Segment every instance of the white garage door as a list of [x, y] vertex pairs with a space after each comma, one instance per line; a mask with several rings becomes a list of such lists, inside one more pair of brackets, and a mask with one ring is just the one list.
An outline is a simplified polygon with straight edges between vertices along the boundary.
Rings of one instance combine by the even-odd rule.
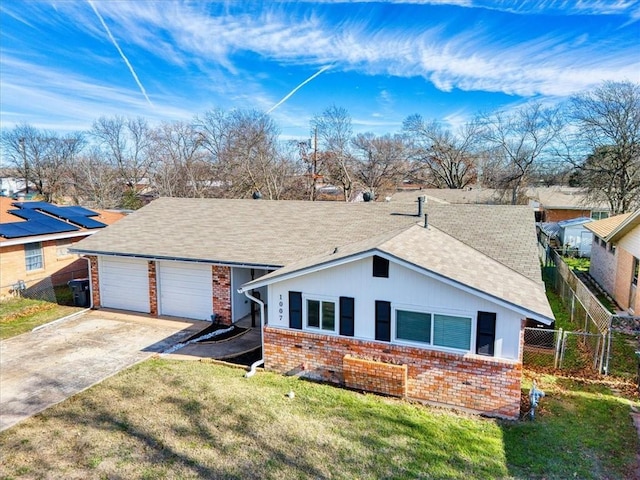
[[101, 305], [105, 307], [128, 310], [146, 313], [150, 313], [148, 271], [148, 265], [146, 260], [117, 257], [101, 257], [99, 262], [100, 296]]
[[212, 271], [210, 265], [179, 262], [160, 262], [158, 266], [159, 300], [160, 311], [161, 315], [175, 316], [203, 320], [209, 320], [213, 311]]

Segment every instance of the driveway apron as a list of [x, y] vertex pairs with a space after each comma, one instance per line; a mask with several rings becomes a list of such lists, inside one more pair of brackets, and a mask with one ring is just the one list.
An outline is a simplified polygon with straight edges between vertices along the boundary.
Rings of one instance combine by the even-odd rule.
[[153, 318], [143, 315], [132, 315], [111, 311], [98, 310], [90, 312], [19, 336], [0, 341], [0, 431], [5, 429], [75, 394], [132, 365], [168, 348], [201, 330], [208, 324], [204, 322], [179, 319]]

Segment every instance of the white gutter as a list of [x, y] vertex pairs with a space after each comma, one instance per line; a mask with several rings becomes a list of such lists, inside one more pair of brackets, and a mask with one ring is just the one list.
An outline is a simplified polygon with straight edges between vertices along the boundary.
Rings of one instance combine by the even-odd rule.
[[238, 289], [238, 293], [244, 293], [246, 297], [255, 302], [259, 304], [260, 308], [260, 327], [262, 359], [258, 360], [252, 364], [249, 371], [245, 374], [245, 378], [249, 378], [253, 376], [256, 372], [257, 367], [264, 364], [264, 323], [265, 313], [264, 306], [265, 306], [264, 302], [257, 298], [253, 296], [247, 291], [242, 292], [242, 289]]
[[8, 239], [6, 240], [2, 239], [0, 246], [10, 246], [30, 243], [64, 239], [80, 237], [87, 237], [97, 232], [99, 230], [96, 229], [92, 230], [85, 230], [73, 232], [65, 232], [56, 234], [34, 235], [26, 237], [22, 237], [15, 239]]

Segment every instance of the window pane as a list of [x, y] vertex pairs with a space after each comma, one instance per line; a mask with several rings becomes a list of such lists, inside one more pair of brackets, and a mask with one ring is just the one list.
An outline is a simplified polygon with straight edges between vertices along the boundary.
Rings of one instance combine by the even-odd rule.
[[328, 302], [324, 301], [326, 302], [322, 302], [322, 329], [326, 330], [335, 331], [335, 304], [332, 302]]
[[431, 315], [427, 313], [405, 311], [399, 310], [396, 313], [396, 337], [399, 339], [426, 343], [430, 343], [431, 323]]
[[467, 318], [445, 315], [436, 315], [434, 317], [434, 345], [454, 348], [466, 350], [470, 350], [471, 330], [471, 319]]
[[316, 300], [307, 300], [307, 325], [311, 327], [320, 328], [320, 302]]
[[41, 244], [40, 242], [35, 242], [37, 243], [25, 244], [25, 266], [27, 271], [32, 270], [39, 269], [43, 268], [43, 260]]

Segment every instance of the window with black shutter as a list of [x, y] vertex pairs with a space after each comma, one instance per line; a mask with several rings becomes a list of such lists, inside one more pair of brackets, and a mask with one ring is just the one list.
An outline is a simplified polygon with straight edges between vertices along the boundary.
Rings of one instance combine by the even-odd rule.
[[483, 312], [479, 311], [477, 318], [476, 350], [477, 354], [482, 355], [493, 356], [494, 354], [495, 333], [496, 319], [496, 313], [492, 312]]
[[391, 304], [387, 301], [375, 301], [375, 336], [376, 340], [385, 341], [390, 341], [391, 327]]
[[354, 298], [350, 297], [340, 297], [340, 320], [339, 331], [340, 335], [350, 336], [354, 336]]
[[389, 278], [389, 260], [375, 255], [373, 258], [373, 277]]
[[296, 329], [302, 329], [302, 293], [290, 291], [289, 294], [289, 327]]

